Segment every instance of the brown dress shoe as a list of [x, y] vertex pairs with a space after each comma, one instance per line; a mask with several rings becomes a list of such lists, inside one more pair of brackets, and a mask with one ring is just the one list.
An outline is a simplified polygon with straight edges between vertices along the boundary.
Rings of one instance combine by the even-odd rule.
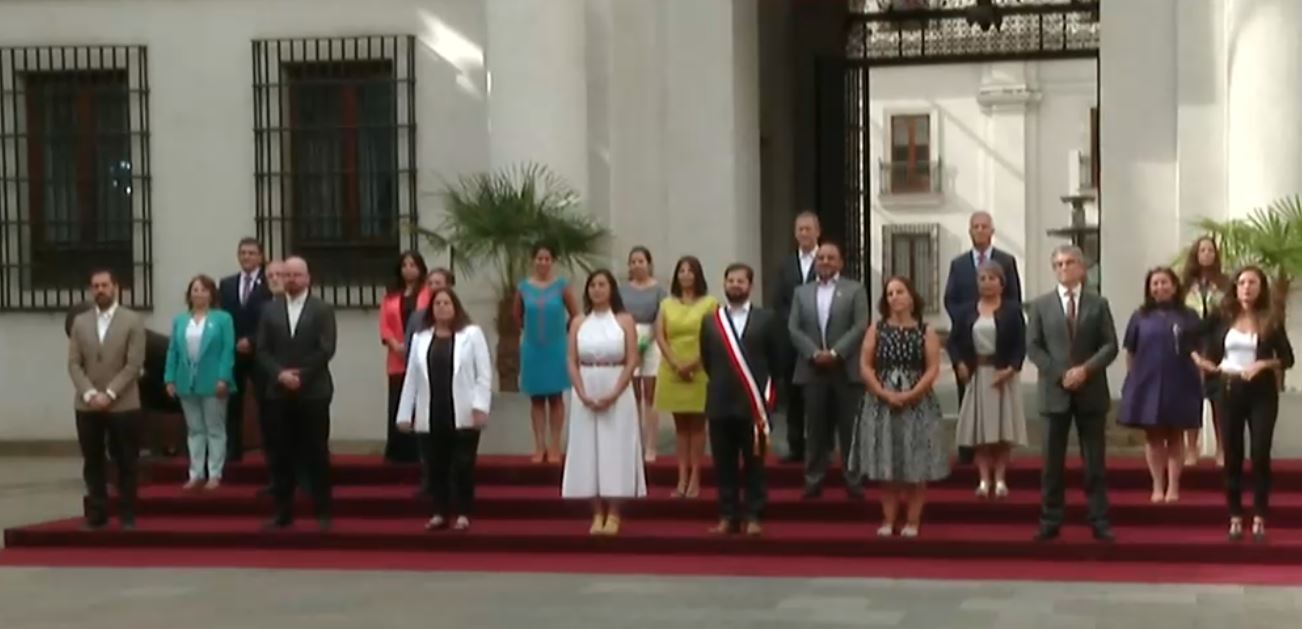
[[716, 525], [707, 530], [709, 532], [716, 535], [727, 535], [737, 532], [736, 526], [730, 521], [726, 519], [721, 519]]
[[759, 522], [753, 520], [746, 523], [745, 528], [745, 534], [748, 536], [760, 536], [762, 533], [762, 528]]

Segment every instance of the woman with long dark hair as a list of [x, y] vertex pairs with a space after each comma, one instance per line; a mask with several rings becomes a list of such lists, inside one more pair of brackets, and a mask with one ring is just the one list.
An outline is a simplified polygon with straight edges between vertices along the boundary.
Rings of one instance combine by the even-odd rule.
[[[1202, 236], [1194, 241], [1189, 250], [1182, 269], [1181, 284], [1185, 290], [1184, 305], [1193, 311], [1202, 322], [1204, 334], [1210, 332], [1212, 320], [1216, 317], [1229, 288], [1229, 280], [1223, 271], [1219, 247], [1212, 236]], [[1203, 383], [1203, 396], [1211, 412], [1213, 434], [1202, 434], [1201, 427], [1185, 432], [1186, 443], [1184, 465], [1193, 465], [1197, 463], [1203, 440], [1211, 440], [1215, 445], [1215, 459], [1218, 465], [1224, 465], [1224, 451], [1220, 439], [1222, 386], [1215, 374], [1206, 374]]]
[[693, 256], [684, 256], [675, 264], [669, 297], [662, 302], [656, 324], [656, 341], [662, 356], [655, 395], [655, 408], [673, 414], [676, 432], [676, 452], [678, 467], [677, 485], [672, 495], [677, 498], [694, 498], [699, 495], [701, 462], [704, 458], [706, 435], [705, 403], [708, 378], [702, 367], [701, 358], [700, 331], [703, 319], [718, 308], [718, 301], [708, 293], [708, 285], [699, 259]]
[[1223, 390], [1223, 416], [1222, 437], [1224, 442], [1226, 493], [1230, 515], [1229, 538], [1235, 542], [1243, 537], [1243, 509], [1241, 505], [1242, 470], [1245, 444], [1244, 429], [1251, 430], [1251, 455], [1254, 486], [1252, 534], [1257, 541], [1264, 541], [1271, 485], [1271, 453], [1283, 371], [1293, 367], [1294, 356], [1284, 323], [1272, 309], [1269, 284], [1266, 274], [1257, 266], [1248, 266], [1236, 273], [1233, 279], [1234, 292], [1226, 295], [1220, 314], [1206, 347], [1206, 357], [1195, 355], [1195, 360], [1205, 373], [1221, 375]]
[[538, 244], [532, 248], [532, 274], [517, 286], [514, 313], [521, 330], [520, 359], [520, 390], [530, 397], [530, 415], [535, 444], [532, 462], [560, 464], [562, 456], [560, 443], [565, 419], [563, 394], [571, 385], [566, 367], [568, 324], [578, 309], [573, 295], [565, 279], [556, 275], [554, 269], [556, 252], [550, 245]]
[[1203, 389], [1198, 368], [1190, 357], [1202, 341], [1201, 324], [1197, 315], [1185, 306], [1182, 287], [1174, 271], [1166, 266], [1149, 270], [1145, 277], [1143, 303], [1130, 318], [1123, 339], [1128, 372], [1123, 387], [1117, 418], [1121, 425], [1143, 430], [1146, 438], [1145, 451], [1152, 482], [1151, 502], [1178, 502], [1186, 432], [1200, 425]]
[[901, 537], [912, 538], [918, 535], [925, 499], [926, 483], [946, 478], [950, 473], [940, 407], [933, 389], [939, 371], [940, 343], [935, 331], [929, 328], [923, 318], [924, 305], [921, 297], [907, 278], [896, 276], [885, 281], [878, 309], [881, 318], [867, 329], [860, 357], [860, 368], [867, 390], [855, 428], [848, 465], [852, 474], [882, 483], [882, 524], [876, 533], [883, 538], [894, 535], [901, 504], [906, 505], [905, 522], [899, 533]]
[[434, 513], [424, 528], [431, 531], [448, 527], [450, 517], [457, 517], [450, 525], [455, 530], [469, 529], [475, 494], [474, 469], [480, 437], [491, 409], [493, 371], [487, 342], [481, 329], [472, 323], [456, 293], [447, 288], [434, 291], [423, 328], [413, 336], [398, 408], [394, 422], [404, 432], [416, 431], [419, 446], [425, 450], [426, 467], [424, 483], [433, 499]]
[[562, 484], [562, 498], [592, 500], [593, 520], [589, 532], [594, 535], [616, 535], [620, 529], [620, 501], [646, 496], [646, 488], [637, 402], [630, 385], [640, 360], [637, 350], [637, 335], [633, 318], [626, 312], [615, 278], [609, 270], [601, 269], [590, 274], [584, 289], [584, 313], [575, 319], [569, 334], [568, 366], [575, 402], [570, 408], [569, 437]]
[[410, 435], [398, 431], [393, 421], [402, 387], [407, 361], [407, 335], [406, 325], [414, 312], [428, 307], [430, 294], [424, 287], [424, 280], [428, 271], [426, 263], [422, 255], [414, 250], [403, 252], [399, 257], [393, 273], [393, 278], [381, 303], [379, 326], [381, 342], [387, 347], [386, 368], [388, 379], [387, 434], [386, 439], [385, 460], [395, 463], [412, 463], [418, 460], [416, 440]]

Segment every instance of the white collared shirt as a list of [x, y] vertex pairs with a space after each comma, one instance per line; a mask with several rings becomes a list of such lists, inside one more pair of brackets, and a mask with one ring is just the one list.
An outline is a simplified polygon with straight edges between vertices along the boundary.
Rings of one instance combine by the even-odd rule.
[[198, 359], [207, 318], [207, 312], [201, 316], [192, 315], [186, 327], [185, 336], [186, 348], [191, 361], [196, 363]]
[[[974, 247], [971, 251], [971, 256], [975, 268], [979, 268], [982, 263], [992, 260], [993, 246], [988, 246], [983, 250], [979, 250]], [[984, 254], [984, 260], [981, 259]]]
[[815, 263], [816, 259], [817, 247], [807, 252], [805, 251], [798, 251], [798, 258], [800, 269], [800, 283], [805, 283]]
[[306, 290], [297, 297], [286, 293], [288, 323], [291, 337], [295, 335], [297, 326], [303, 310], [307, 296]]
[[744, 333], [748, 321], [751, 305], [749, 301], [741, 305], [734, 305], [730, 303], [727, 306], [727, 313], [732, 323], [736, 336], [739, 341]]
[[830, 318], [830, 312], [839, 280], [839, 273], [826, 281], [819, 279], [816, 292], [817, 316], [820, 330], [823, 336], [824, 343], [826, 343], [827, 324]]
[[1079, 317], [1079, 311], [1081, 292], [1082, 287], [1079, 285], [1071, 289], [1063, 285], [1059, 284], [1057, 289], [1064, 315], [1072, 311], [1067, 295], [1069, 290], [1072, 292], [1071, 301], [1075, 301], [1075, 313]]
[[108, 309], [102, 310], [97, 310], [97, 317], [96, 321], [97, 329], [97, 335], [100, 342], [103, 343], [117, 309], [118, 305], [115, 301]]

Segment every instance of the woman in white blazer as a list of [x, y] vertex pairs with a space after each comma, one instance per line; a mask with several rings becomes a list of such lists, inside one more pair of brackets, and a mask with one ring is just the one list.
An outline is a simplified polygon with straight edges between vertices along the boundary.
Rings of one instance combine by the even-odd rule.
[[482, 330], [471, 322], [456, 294], [448, 287], [433, 292], [423, 329], [413, 336], [395, 422], [400, 430], [418, 432], [418, 446], [423, 449], [428, 461], [426, 482], [434, 502], [434, 511], [425, 528], [432, 531], [447, 527], [450, 517], [455, 514], [454, 530], [469, 529], [475, 489], [473, 473], [481, 431], [487, 421], [491, 405], [493, 373], [488, 346]]

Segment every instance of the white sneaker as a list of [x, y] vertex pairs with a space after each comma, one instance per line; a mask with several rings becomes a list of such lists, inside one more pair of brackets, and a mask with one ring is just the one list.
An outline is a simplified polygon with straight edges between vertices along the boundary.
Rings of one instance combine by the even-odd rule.
[[877, 531], [877, 537], [888, 538], [894, 536], [894, 530], [893, 526], [888, 524], [883, 524]]
[[995, 496], [1001, 499], [1006, 498], [1009, 494], [1009, 489], [1005, 482], [1000, 481], [996, 483], [995, 490]]
[[989, 498], [990, 492], [990, 487], [988, 483], [982, 480], [979, 484], [976, 490], [975, 495], [979, 498], [985, 499]]
[[918, 537], [918, 528], [911, 526], [906, 526], [900, 530], [900, 536], [903, 538], [908, 538], [910, 539]]

